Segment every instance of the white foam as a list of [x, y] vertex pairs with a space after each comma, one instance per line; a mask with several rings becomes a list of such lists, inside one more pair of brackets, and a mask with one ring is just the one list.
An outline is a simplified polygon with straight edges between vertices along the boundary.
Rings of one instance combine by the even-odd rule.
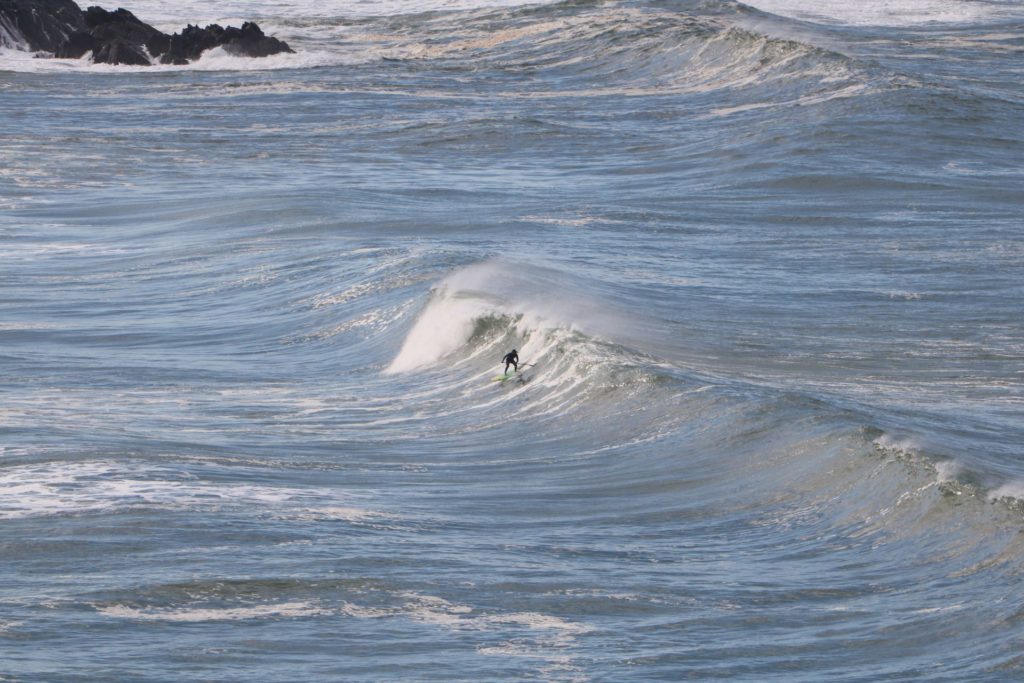
[[[59, 324], [48, 322], [0, 322], [0, 331], [18, 331], [41, 330], [49, 330], [60, 329]], [[0, 452], [3, 452], [3, 448], [0, 446]]]
[[988, 495], [988, 500], [993, 501], [997, 501], [1003, 499], [1014, 499], [1024, 501], [1024, 480], [1017, 479], [1006, 483], [991, 491]]
[[343, 602], [339, 610], [340, 613], [347, 616], [363, 619], [373, 619], [397, 616], [398, 612], [391, 608], [376, 608], [361, 606], [346, 602]]
[[593, 630], [590, 626], [552, 615], [536, 612], [484, 613], [467, 605], [458, 604], [439, 597], [412, 592], [398, 594], [404, 603], [395, 607], [368, 607], [344, 603], [340, 609], [340, 613], [356, 618], [380, 619], [385, 618], [404, 618], [452, 631], [498, 634], [504, 639], [492, 644], [477, 646], [477, 652], [482, 655], [524, 658], [537, 660], [547, 666], [549, 673], [575, 671], [572, 649], [579, 636]]
[[0, 621], [0, 634], [6, 633], [11, 631], [25, 622], [20, 621]]
[[522, 220], [535, 223], [578, 228], [585, 227], [597, 223], [623, 223], [619, 221], [608, 220], [604, 218], [584, 215], [577, 215], [570, 217], [564, 216], [522, 215]]
[[118, 618], [149, 621], [186, 622], [235, 621], [274, 618], [295, 618], [317, 616], [332, 613], [329, 609], [323, 608], [313, 603], [298, 601], [274, 604], [221, 608], [169, 608], [165, 609], [149, 608], [135, 608], [123, 605], [95, 606], [98, 612], [107, 616]]
[[362, 522], [380, 520], [394, 519], [394, 516], [385, 513], [353, 507], [325, 506], [327, 507], [307, 508], [289, 514], [286, 518], [310, 521], [331, 521]]
[[886, 295], [891, 299], [897, 300], [914, 301], [922, 299], [922, 294], [918, 292], [898, 290], [888, 291], [882, 293]]
[[472, 607], [452, 602], [440, 597], [410, 591], [398, 594], [404, 603], [396, 607], [365, 607], [346, 602], [340, 609], [341, 613], [360, 618], [378, 618], [402, 616], [419, 622], [432, 624], [452, 629], [493, 631], [513, 627], [536, 631], [549, 631], [574, 636], [589, 632], [593, 629], [588, 625], [570, 621], [556, 616], [535, 612], [494, 613], [490, 614], [482, 613]]
[[[297, 50], [293, 53], [282, 53], [265, 57], [255, 58], [233, 55], [219, 47], [204, 52], [198, 60], [187, 65], [155, 65], [147, 69], [166, 70], [220, 71], [225, 70], [252, 71], [307, 68], [351, 64], [355, 61], [342, 55], [320, 50], [311, 51], [305, 50]], [[148, 67], [138, 67], [144, 69]]]
[[27, 50], [28, 47], [20, 33], [16, 30], [14, 26], [10, 24], [0, 16], [0, 47], [12, 49]]
[[297, 488], [280, 486], [205, 482], [184, 471], [171, 468], [109, 461], [71, 463], [54, 462], [0, 469], [0, 519], [17, 519], [56, 515], [76, 515], [124, 509], [246, 509], [283, 519], [361, 522], [376, 519], [392, 519], [391, 515], [338, 503], [355, 495], [322, 488]]
[[796, 106], [808, 106], [823, 103], [831, 100], [851, 98], [864, 95], [869, 89], [866, 84], [853, 84], [840, 89], [800, 97], [793, 100], [760, 102], [712, 109], [705, 118], [729, 116], [734, 114], [763, 109]]
[[218, 47], [204, 52], [198, 60], [185, 65], [166, 65], [157, 63], [149, 66], [94, 64], [88, 54], [79, 59], [61, 59], [49, 57], [37, 57], [32, 53], [8, 49], [0, 49], [0, 58], [6, 69], [21, 72], [58, 73], [68, 72], [109, 73], [148, 73], [186, 71], [255, 71], [310, 68], [324, 66], [344, 65], [368, 61], [366, 57], [356, 58], [348, 54], [315, 50], [297, 50], [293, 53], [283, 53], [266, 57], [254, 58], [232, 55]]
[[498, 314], [499, 308], [483, 300], [461, 297], [443, 285], [433, 295], [407, 336], [400, 351], [385, 372], [391, 374], [407, 372], [432, 365], [465, 345], [472, 333], [476, 320], [482, 316]]
[[408, 591], [391, 595], [398, 603], [382, 606], [366, 606], [344, 601], [336, 607], [328, 607], [313, 601], [293, 601], [268, 604], [221, 606], [195, 605], [171, 607], [139, 607], [121, 604], [105, 605], [94, 604], [95, 611], [112, 618], [145, 621], [180, 622], [239, 621], [265, 619], [302, 618], [336, 615], [342, 615], [358, 619], [382, 619], [401, 618], [451, 631], [497, 634], [502, 640], [476, 648], [481, 655], [519, 657], [537, 660], [554, 671], [574, 670], [572, 649], [578, 636], [590, 632], [592, 627], [556, 616], [537, 612], [483, 613], [470, 606], [453, 602], [437, 596]]
[[935, 467], [937, 475], [937, 482], [940, 484], [955, 482], [962, 470], [962, 465], [956, 461], [950, 460], [948, 461], [940, 461], [935, 463]]
[[494, 625], [517, 625], [531, 630], [554, 631], [577, 635], [589, 632], [593, 629], [587, 625], [566, 620], [556, 616], [533, 612], [518, 612], [506, 614], [493, 615], [486, 618], [487, 623]]
[[956, 603], [954, 604], [936, 607], [924, 608], [917, 609], [910, 612], [912, 614], [921, 614], [921, 615], [942, 613], [960, 611], [965, 609], [968, 607], [961, 603]]
[[476, 619], [470, 615], [474, 610], [468, 606], [452, 603], [439, 597], [414, 593], [405, 593], [404, 595], [407, 599], [403, 612], [413, 620], [450, 628], [474, 628], [478, 626]]
[[908, 454], [919, 453], [922, 449], [922, 444], [916, 438], [896, 436], [887, 433], [881, 435], [874, 440], [875, 444], [883, 449], [903, 452]]

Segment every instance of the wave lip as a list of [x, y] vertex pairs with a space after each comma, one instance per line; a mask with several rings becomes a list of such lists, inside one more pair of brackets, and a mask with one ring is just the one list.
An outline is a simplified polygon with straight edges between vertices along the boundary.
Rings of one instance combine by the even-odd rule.
[[885, 26], [898, 27], [940, 23], [961, 24], [986, 22], [1007, 15], [1007, 9], [993, 3], [940, 0], [859, 0], [855, 3], [844, 0], [816, 0], [813, 4], [800, 0], [748, 0], [748, 4], [777, 15], [811, 21], [858, 26]]
[[[626, 313], [615, 311], [609, 302], [594, 297], [554, 270], [501, 259], [495, 259], [461, 269], [444, 278], [432, 291], [427, 303], [417, 316], [398, 354], [385, 371], [391, 375], [432, 366], [461, 350], [465, 353], [457, 360], [464, 361], [473, 359], [485, 349], [492, 354], [509, 345], [519, 348], [520, 358], [537, 357], [552, 342], [548, 333], [559, 330], [566, 334], [584, 331], [597, 338], [612, 338], [617, 331], [628, 325]], [[551, 291], [561, 291], [563, 296], [556, 298], [551, 296]], [[475, 348], [466, 347], [472, 341]]]

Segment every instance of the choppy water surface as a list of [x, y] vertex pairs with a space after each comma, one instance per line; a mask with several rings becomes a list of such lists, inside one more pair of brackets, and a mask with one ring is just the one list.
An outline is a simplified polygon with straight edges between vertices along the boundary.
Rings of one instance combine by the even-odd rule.
[[[210, 54], [193, 67], [114, 68], [0, 50], [0, 681], [556, 680], [1013, 681], [1023, 671], [1024, 302], [1024, 96], [1020, 85], [1024, 18], [1016, 3], [927, 0], [897, 3], [575, 2], [518, 6], [507, 2], [186, 3], [175, 9], [147, 0], [128, 8], [162, 28], [255, 18], [298, 52], [261, 61]], [[512, 346], [527, 364], [519, 381], [491, 382]]]

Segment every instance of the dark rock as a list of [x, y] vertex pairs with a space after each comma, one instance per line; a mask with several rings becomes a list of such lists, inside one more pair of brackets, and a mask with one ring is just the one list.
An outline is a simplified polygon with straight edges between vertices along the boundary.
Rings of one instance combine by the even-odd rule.
[[83, 32], [78, 32], [72, 34], [55, 52], [55, 57], [62, 58], [78, 59], [87, 53], [94, 50], [96, 46], [96, 41], [91, 33]]
[[205, 51], [221, 45], [223, 41], [224, 29], [216, 24], [212, 24], [203, 29], [198, 26], [188, 25], [178, 34], [171, 34], [169, 48], [161, 59], [161, 63], [179, 65], [186, 64], [197, 59]]
[[280, 53], [294, 51], [283, 41], [265, 35], [258, 25], [252, 22], [245, 22], [241, 28], [233, 27], [224, 28], [217, 24], [211, 24], [204, 28], [189, 25], [179, 34], [175, 34], [170, 37], [170, 46], [160, 61], [165, 64], [186, 64], [197, 59], [207, 50], [220, 46], [231, 54], [252, 57], [262, 57]]
[[151, 66], [151, 61], [141, 46], [119, 39], [101, 44], [94, 49], [93, 58], [95, 63], [147, 66]]
[[74, 0], [0, 0], [0, 43], [12, 47], [20, 47], [27, 46], [30, 50], [37, 51], [55, 52], [72, 34], [86, 30], [83, 13]]
[[224, 48], [229, 54], [251, 57], [264, 57], [280, 53], [295, 53], [285, 42], [273, 37], [266, 36], [256, 23], [246, 21], [239, 30], [229, 26], [226, 33], [227, 40], [224, 44]]
[[240, 28], [212, 24], [204, 28], [189, 25], [178, 34], [168, 35], [145, 23], [123, 8], [112, 11], [94, 6], [84, 12], [71, 0], [0, 0], [0, 44], [39, 51], [50, 52], [61, 58], [79, 58], [91, 50], [96, 63], [145, 65], [158, 58], [165, 64], [186, 64], [197, 59], [207, 50], [220, 46], [232, 54], [253, 57], [261, 57], [284, 52], [293, 52], [287, 44], [275, 38], [266, 36], [256, 23], [247, 22]]
[[144, 46], [151, 56], [157, 57], [165, 52], [169, 44], [169, 36], [140, 20], [130, 12], [122, 8], [111, 12], [95, 6], [87, 8], [84, 20], [98, 43], [103, 44], [119, 41], [131, 45]]

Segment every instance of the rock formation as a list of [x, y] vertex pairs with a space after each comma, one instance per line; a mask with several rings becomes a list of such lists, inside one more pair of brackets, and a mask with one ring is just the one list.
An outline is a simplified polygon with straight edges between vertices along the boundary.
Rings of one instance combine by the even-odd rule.
[[241, 28], [231, 27], [224, 28], [216, 24], [209, 25], [205, 28], [189, 25], [178, 34], [170, 36], [168, 49], [161, 55], [161, 62], [165, 64], [185, 64], [198, 58], [205, 50], [221, 46], [230, 54], [252, 57], [262, 57], [284, 52], [293, 52], [286, 43], [275, 38], [266, 36], [256, 23], [246, 21]]
[[197, 59], [207, 50], [220, 46], [231, 54], [252, 57], [262, 57], [284, 52], [294, 52], [285, 42], [265, 35], [256, 23], [246, 22], [241, 28], [211, 24], [204, 28], [189, 25], [178, 34], [168, 35], [143, 22], [126, 9], [111, 11], [92, 6], [84, 12], [71, 0], [0, 0], [0, 40], [10, 43], [7, 47], [26, 47], [32, 51], [49, 52], [60, 58], [80, 58], [91, 51], [94, 63], [149, 65], [158, 59], [162, 64], [186, 64]]
[[27, 47], [34, 51], [54, 52], [73, 34], [86, 29], [84, 16], [81, 10], [73, 0], [0, 0], [0, 43], [8, 47]]

